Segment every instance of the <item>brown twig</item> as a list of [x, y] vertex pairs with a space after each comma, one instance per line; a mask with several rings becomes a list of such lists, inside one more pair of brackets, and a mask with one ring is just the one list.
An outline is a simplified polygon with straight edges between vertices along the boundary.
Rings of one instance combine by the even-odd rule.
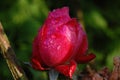
[[103, 76], [102, 78], [95, 70], [91, 69], [92, 68], [88, 65], [87, 64], [87, 69], [91, 76], [92, 80], [103, 80]]
[[23, 70], [19, 64], [19, 63], [13, 50], [7, 37], [5, 33], [4, 32], [1, 22], [0, 23], [0, 48], [2, 52], [2, 54], [7, 63], [8, 66], [13, 76], [14, 80], [28, 80]]
[[114, 67], [109, 80], [120, 80], [120, 57], [118, 55], [116, 58], [115, 56], [113, 60], [114, 62]]

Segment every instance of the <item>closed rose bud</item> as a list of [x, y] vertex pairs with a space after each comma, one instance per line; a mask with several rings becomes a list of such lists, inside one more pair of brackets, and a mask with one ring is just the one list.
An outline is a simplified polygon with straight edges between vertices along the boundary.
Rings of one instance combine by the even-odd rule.
[[39, 30], [38, 34], [35, 38], [33, 44], [33, 49], [31, 63], [32, 61], [32, 66], [34, 69], [41, 70], [50, 70], [51, 68], [56, 70], [62, 74], [71, 78], [76, 68], [78, 62], [79, 63], [84, 63], [88, 62], [96, 57], [95, 56], [94, 54], [85, 54], [88, 48], [88, 44], [87, 37], [85, 32], [75, 18], [70, 18], [69, 14], [69, 10], [68, 7], [64, 7], [60, 9], [56, 9], [49, 13], [48, 17], [45, 22]]

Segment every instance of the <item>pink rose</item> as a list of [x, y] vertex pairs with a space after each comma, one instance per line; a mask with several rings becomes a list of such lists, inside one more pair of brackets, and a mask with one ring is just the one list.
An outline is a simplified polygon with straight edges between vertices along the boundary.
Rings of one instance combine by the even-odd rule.
[[71, 78], [76, 68], [78, 62], [79, 63], [84, 63], [88, 62], [96, 57], [95, 56], [94, 54], [86, 54], [88, 47], [88, 45], [87, 36], [85, 32], [75, 18], [70, 18], [69, 13], [69, 9], [68, 7], [64, 7], [60, 9], [56, 9], [49, 13], [48, 17], [43, 25], [39, 30], [38, 34], [35, 38], [33, 44], [32, 60], [31, 60], [33, 68], [39, 70], [47, 70], [51, 69], [51, 68], [56, 70], [62, 74]]

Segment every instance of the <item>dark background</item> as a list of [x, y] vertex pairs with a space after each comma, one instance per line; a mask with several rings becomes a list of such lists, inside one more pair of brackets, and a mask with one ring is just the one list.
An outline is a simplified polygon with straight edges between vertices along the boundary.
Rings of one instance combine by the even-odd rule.
[[[10, 41], [12, 46], [14, 49], [18, 59], [22, 62], [29, 62], [32, 50], [32, 42], [34, 38], [37, 33], [39, 28], [44, 22], [48, 14], [48, 12], [56, 8], [60, 8], [64, 6], [68, 6], [70, 9], [70, 15], [71, 17], [75, 17], [78, 19], [85, 29], [87, 33], [89, 42], [89, 51], [93, 52], [97, 56], [95, 62], [96, 62], [95, 66], [97, 70], [104, 66], [108, 66], [108, 68], [112, 69], [112, 64], [113, 66], [112, 60], [114, 56], [120, 56], [120, 0], [3, 0], [1, 1], [0, 2], [0, 20]], [[6, 63], [1, 54], [0, 55], [0, 80], [13, 80], [12, 76], [8, 68]], [[37, 71], [25, 66], [23, 66], [24, 68], [28, 73], [30, 80], [47, 80], [48, 78], [46, 72], [41, 72]], [[80, 63], [79, 68], [81, 71], [83, 67], [82, 68]]]

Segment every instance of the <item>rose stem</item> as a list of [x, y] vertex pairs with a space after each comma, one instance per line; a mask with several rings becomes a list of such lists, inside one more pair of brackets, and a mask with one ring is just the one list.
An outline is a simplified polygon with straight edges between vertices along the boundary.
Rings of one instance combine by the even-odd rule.
[[52, 80], [57, 80], [59, 73], [60, 72], [58, 72], [53, 69], [52, 69], [50, 70], [49, 71], [49, 79]]

